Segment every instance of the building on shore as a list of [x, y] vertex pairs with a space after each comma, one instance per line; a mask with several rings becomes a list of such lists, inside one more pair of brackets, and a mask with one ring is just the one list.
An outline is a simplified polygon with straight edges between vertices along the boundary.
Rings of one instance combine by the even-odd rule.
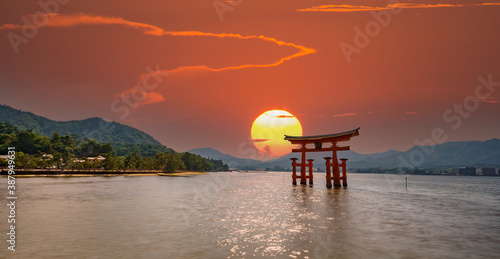
[[497, 176], [496, 171], [496, 169], [494, 168], [481, 168], [482, 177], [483, 176]]
[[459, 168], [459, 175], [468, 176], [474, 176], [478, 175], [476, 173], [476, 168], [474, 167], [461, 167], [463, 168]]

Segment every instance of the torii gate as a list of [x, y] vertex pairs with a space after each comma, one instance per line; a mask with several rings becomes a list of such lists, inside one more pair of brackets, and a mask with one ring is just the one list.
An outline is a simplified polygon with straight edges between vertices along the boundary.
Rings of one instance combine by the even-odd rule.
[[[343, 162], [339, 164], [337, 156], [337, 151], [351, 150], [349, 146], [343, 146], [341, 147], [337, 146], [337, 142], [349, 141], [353, 137], [359, 135], [359, 128], [353, 130], [344, 132], [326, 135], [308, 136], [291, 136], [285, 135], [284, 139], [289, 141], [293, 144], [298, 144], [301, 146], [296, 149], [292, 149], [292, 152], [302, 152], [301, 163], [297, 163], [298, 158], [291, 158], [292, 161], [293, 173], [292, 177], [293, 181], [293, 185], [297, 185], [296, 180], [297, 177], [296, 172], [296, 166], [300, 167], [300, 185], [306, 185], [306, 166], [309, 167], [309, 184], [313, 185], [313, 177], [312, 166], [313, 159], [308, 159], [306, 164], [306, 152], [317, 152], [332, 151], [332, 157], [323, 157], [326, 161], [326, 188], [332, 188], [332, 180], [331, 171], [333, 174], [333, 186], [336, 188], [340, 188], [341, 184], [340, 180], [342, 179], [342, 185], [347, 188], [346, 163], [347, 159], [339, 159]], [[331, 147], [323, 147], [323, 143], [331, 143]], [[307, 144], [314, 144], [314, 148], [306, 148]], [[339, 165], [342, 167], [342, 178], [340, 175]]]

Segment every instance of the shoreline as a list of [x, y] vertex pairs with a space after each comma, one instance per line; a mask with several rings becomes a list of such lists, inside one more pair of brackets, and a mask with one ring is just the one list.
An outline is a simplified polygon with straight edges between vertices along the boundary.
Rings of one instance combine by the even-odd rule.
[[[17, 178], [42, 177], [93, 177], [100, 176], [105, 177], [128, 176], [126, 177], [141, 176], [190, 176], [195, 175], [208, 174], [205, 172], [181, 171], [169, 173], [159, 170], [137, 170], [115, 171], [109, 171], [97, 170], [93, 171], [89, 170], [69, 170], [65, 171], [57, 170], [35, 169], [18, 169], [14, 170], [15, 174], [11, 175]], [[0, 176], [8, 176], [8, 169], [0, 169]]]

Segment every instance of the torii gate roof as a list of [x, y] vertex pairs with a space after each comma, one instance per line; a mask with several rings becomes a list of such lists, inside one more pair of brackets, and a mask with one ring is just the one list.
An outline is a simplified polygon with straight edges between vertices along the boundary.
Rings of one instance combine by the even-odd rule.
[[324, 135], [306, 136], [291, 136], [285, 135], [285, 140], [288, 140], [292, 142], [292, 144], [306, 143], [323, 142], [332, 142], [349, 141], [351, 137], [358, 136], [360, 127], [356, 128], [356, 129], [348, 131], [337, 133]]

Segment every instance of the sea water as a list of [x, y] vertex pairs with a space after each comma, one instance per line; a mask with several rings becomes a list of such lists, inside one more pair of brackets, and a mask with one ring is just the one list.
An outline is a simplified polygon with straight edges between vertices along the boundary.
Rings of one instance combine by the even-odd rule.
[[[221, 172], [187, 177], [147, 176], [18, 178], [16, 184], [16, 251], [8, 250], [8, 235], [4, 234], [0, 249], [0, 258], [270, 258], [500, 258], [500, 177], [474, 177], [348, 174], [348, 188], [330, 189], [325, 188], [325, 174], [316, 173], [314, 186], [292, 186], [291, 173], [276, 172], [254, 173]], [[0, 226], [2, 233], [9, 233], [8, 215], [7, 178], [1, 177], [0, 184], [2, 207], [0, 215]]]

